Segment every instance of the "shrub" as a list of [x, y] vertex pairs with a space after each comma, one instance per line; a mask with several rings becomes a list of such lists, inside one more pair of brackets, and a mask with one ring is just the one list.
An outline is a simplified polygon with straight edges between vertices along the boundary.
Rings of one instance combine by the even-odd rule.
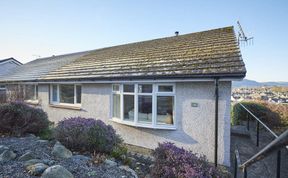
[[114, 147], [120, 143], [121, 143], [121, 139], [116, 133], [112, 126], [106, 125], [103, 121], [90, 118], [74, 117], [60, 121], [55, 129], [55, 138], [67, 147], [76, 151], [87, 151], [94, 152], [111, 153]]
[[[249, 110], [257, 117], [267, 124], [271, 127], [277, 127], [281, 125], [281, 121], [280, 116], [277, 112], [272, 111], [269, 107], [268, 104], [262, 103], [264, 102], [258, 102], [254, 101], [252, 102], [241, 102], [242, 106], [243, 105]], [[240, 124], [240, 121], [246, 121], [247, 119], [247, 111], [238, 103], [234, 105], [232, 109], [232, 123], [233, 125], [237, 125]]]
[[217, 169], [206, 160], [205, 156], [201, 156], [199, 157], [195, 154], [182, 148], [177, 147], [172, 143], [167, 142], [161, 144], [154, 150], [152, 154], [155, 158], [155, 166], [152, 168], [151, 173], [153, 177], [172, 178], [180, 178], [203, 177], [226, 177], [221, 171]]
[[12, 103], [8, 103], [0, 105], [0, 132], [19, 136], [24, 134], [27, 133], [39, 134], [42, 130], [47, 129], [49, 125], [49, 121], [47, 115], [42, 109], [30, 107], [30, 106], [24, 103], [20, 102], [10, 102]]

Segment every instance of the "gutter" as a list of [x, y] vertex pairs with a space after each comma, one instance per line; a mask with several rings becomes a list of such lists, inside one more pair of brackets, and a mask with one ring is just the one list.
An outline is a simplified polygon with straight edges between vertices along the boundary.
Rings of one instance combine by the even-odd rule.
[[214, 142], [215, 147], [214, 154], [214, 161], [215, 167], [217, 167], [218, 161], [218, 114], [219, 108], [218, 110], [219, 102], [219, 78], [215, 78], [215, 136], [214, 140], [215, 138], [215, 144]]

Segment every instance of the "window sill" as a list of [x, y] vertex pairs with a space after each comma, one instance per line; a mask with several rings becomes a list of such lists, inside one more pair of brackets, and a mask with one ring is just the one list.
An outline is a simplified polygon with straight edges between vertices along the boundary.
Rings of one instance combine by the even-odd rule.
[[78, 105], [74, 106], [72, 105], [58, 104], [51, 104], [48, 106], [56, 108], [68, 109], [81, 111], [79, 110], [81, 110], [81, 106], [76, 106]]
[[152, 124], [136, 123], [129, 121], [123, 121], [119, 119], [115, 118], [111, 118], [113, 119], [109, 119], [112, 121], [120, 124], [127, 125], [135, 127], [146, 128], [154, 129], [165, 130], [176, 130], [176, 126], [174, 125], [157, 125], [153, 126]]
[[39, 100], [24, 100], [25, 103], [31, 105], [38, 105], [39, 104]]

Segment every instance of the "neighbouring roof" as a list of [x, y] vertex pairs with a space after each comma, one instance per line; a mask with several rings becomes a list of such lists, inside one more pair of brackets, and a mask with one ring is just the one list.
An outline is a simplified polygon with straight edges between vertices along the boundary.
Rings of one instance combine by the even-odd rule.
[[44, 58], [37, 59], [28, 63], [11, 70], [9, 73], [4, 76], [0, 76], [0, 82], [21, 81], [37, 81], [41, 79], [41, 77], [45, 76], [46, 75], [50, 72], [57, 69], [62, 66], [71, 62], [88, 53], [86, 52], [81, 52], [79, 53], [75, 53], [63, 55], [55, 56]]
[[159, 79], [182, 78], [222, 77], [243, 78], [246, 73], [245, 65], [242, 59], [239, 47], [234, 32], [233, 27], [226, 27], [217, 29], [206, 31], [182, 35], [140, 42], [105, 48], [79, 53], [52, 57], [48, 58], [38, 59], [22, 66], [12, 75], [7, 78], [6, 81], [17, 80], [38, 80], [42, 81], [59, 80], [91, 80], [136, 79]]
[[13, 61], [16, 65], [22, 65], [22, 63], [12, 57], [10, 58], [0, 60], [0, 65], [4, 63], [5, 62], [9, 61]]

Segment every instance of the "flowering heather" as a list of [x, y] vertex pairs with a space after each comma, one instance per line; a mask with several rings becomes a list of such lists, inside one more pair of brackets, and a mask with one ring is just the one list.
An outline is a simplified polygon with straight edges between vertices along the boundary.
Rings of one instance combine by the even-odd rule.
[[73, 117], [71, 118], [65, 119], [59, 122], [55, 130], [55, 137], [63, 144], [69, 148], [74, 150], [81, 151], [89, 151], [94, 152], [92, 151], [103, 152], [111, 152], [114, 146], [121, 142], [119, 137], [116, 133], [114, 129], [110, 125], [106, 125], [103, 121], [91, 118]]
[[155, 165], [151, 171], [153, 177], [174, 178], [186, 178], [197, 177], [201, 178], [218, 177], [224, 177], [221, 172], [208, 163], [207, 159], [203, 156], [199, 157], [195, 154], [182, 148], [177, 147], [172, 143], [166, 142], [161, 144], [154, 150], [153, 155], [155, 158]]

